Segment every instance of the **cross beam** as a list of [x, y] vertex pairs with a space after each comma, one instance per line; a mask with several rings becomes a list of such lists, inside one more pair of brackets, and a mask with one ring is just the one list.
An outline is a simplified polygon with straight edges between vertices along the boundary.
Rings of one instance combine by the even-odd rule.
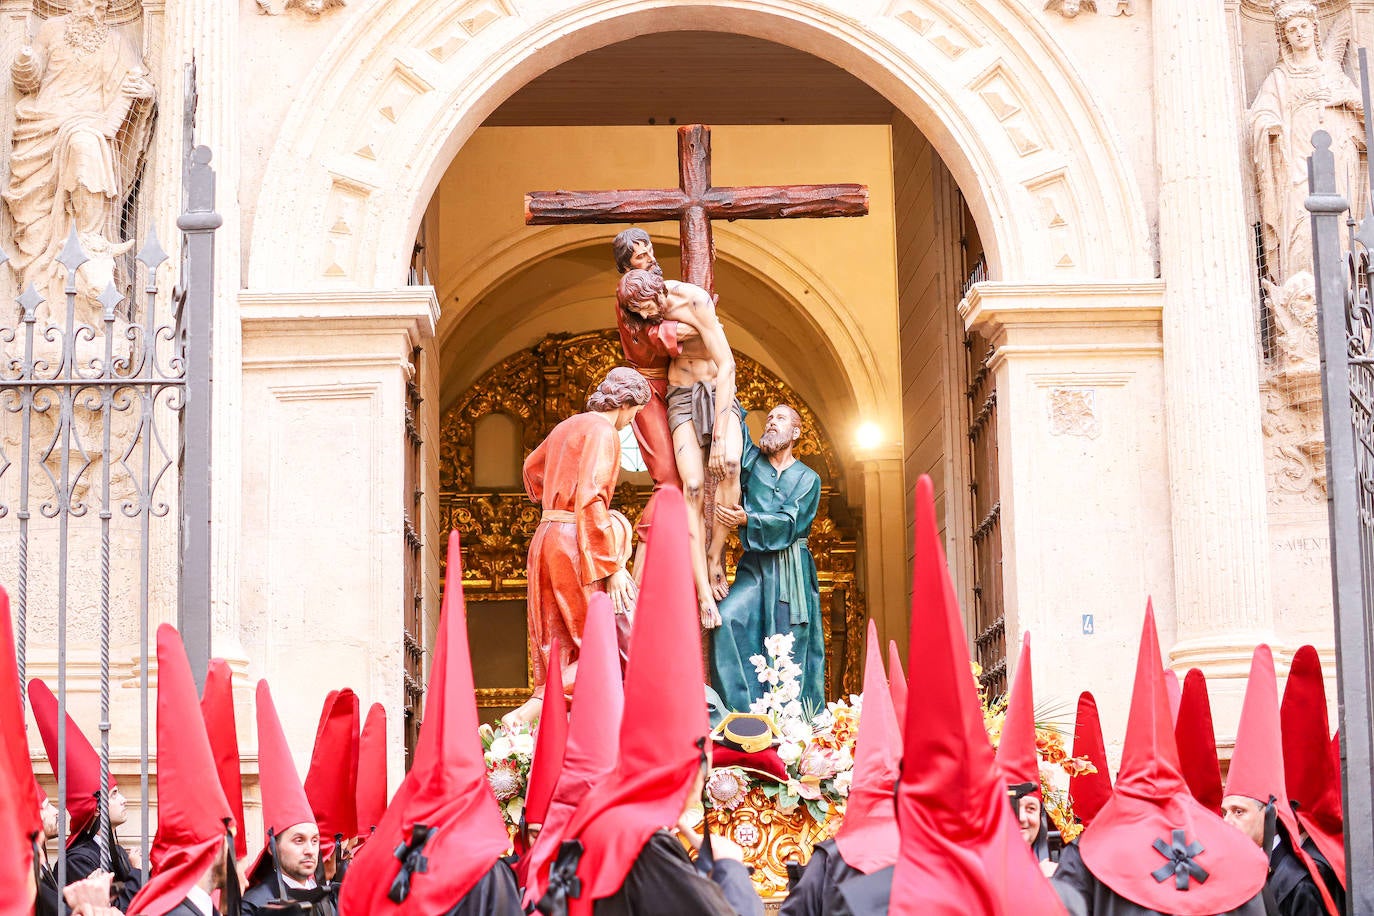
[[848, 184], [718, 187], [711, 186], [710, 127], [703, 125], [687, 125], [678, 129], [679, 188], [659, 189], [588, 191], [540, 191], [525, 195], [525, 220], [527, 225], [598, 224], [668, 221], [676, 218], [680, 223], [682, 276], [685, 281], [714, 292], [714, 249], [711, 220], [853, 217], [867, 215], [869, 195], [866, 185]]

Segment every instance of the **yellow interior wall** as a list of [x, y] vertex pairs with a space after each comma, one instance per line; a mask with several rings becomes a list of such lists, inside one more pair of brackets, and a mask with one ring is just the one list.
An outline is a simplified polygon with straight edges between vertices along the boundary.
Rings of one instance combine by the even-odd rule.
[[[615, 274], [608, 243], [620, 226], [595, 227], [605, 238], [599, 249], [540, 255], [539, 239], [548, 237], [550, 250], [566, 238], [555, 230], [523, 225], [523, 195], [530, 190], [665, 187], [677, 185], [675, 126], [627, 127], [488, 127], [479, 129], [458, 154], [436, 192], [426, 220], [426, 256], [443, 310], [440, 333], [446, 404], [485, 368], [551, 330], [579, 331], [613, 324]], [[814, 126], [719, 126], [712, 129], [714, 185], [858, 182], [870, 186], [870, 215], [855, 219], [742, 221], [730, 227], [756, 239], [772, 254], [817, 276], [866, 354], [867, 365], [842, 365], [840, 372], [864, 377], [866, 394], [849, 399], [851, 416], [823, 416], [832, 435], [846, 446], [859, 422], [875, 421], [893, 446], [902, 437], [901, 380], [890, 128], [884, 125]], [[733, 345], [775, 368], [807, 397], [806, 388], [850, 386], [851, 378], [815, 379], [815, 351], [827, 341], [805, 318], [807, 290], [788, 303], [743, 271], [717, 263], [720, 306]], [[495, 284], [480, 277], [485, 262], [520, 244], [528, 246], [529, 262]], [[647, 225], [651, 232], [677, 237], [675, 223]], [[729, 245], [717, 234], [721, 261], [730, 257]], [[667, 275], [677, 275], [676, 259], [664, 258]]]

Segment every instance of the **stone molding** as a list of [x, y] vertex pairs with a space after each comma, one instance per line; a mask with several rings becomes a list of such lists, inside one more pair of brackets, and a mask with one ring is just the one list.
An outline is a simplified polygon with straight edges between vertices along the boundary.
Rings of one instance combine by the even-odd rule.
[[[672, 29], [721, 28], [790, 45], [841, 65], [880, 89], [929, 136], [968, 197], [986, 240], [993, 274], [1010, 277], [1131, 277], [1152, 273], [1148, 224], [1133, 170], [1103, 105], [1050, 35], [1044, 20], [1018, 0], [962, 0], [954, 5], [902, 0], [857, 16], [848, 2], [788, 0], [547, 0], [537, 4], [475, 0], [452, 7], [415, 0], [400, 0], [363, 9], [349, 18], [302, 89], [270, 157], [259, 199], [247, 277], [252, 288], [296, 283], [304, 264], [310, 287], [364, 287], [403, 278], [425, 204], [456, 151], [512, 86], [576, 55], [643, 32]], [[300, 240], [299, 257], [279, 258], [280, 239]], [[933, 42], [942, 36], [964, 50], [952, 57]], [[371, 125], [360, 146], [356, 125]]]

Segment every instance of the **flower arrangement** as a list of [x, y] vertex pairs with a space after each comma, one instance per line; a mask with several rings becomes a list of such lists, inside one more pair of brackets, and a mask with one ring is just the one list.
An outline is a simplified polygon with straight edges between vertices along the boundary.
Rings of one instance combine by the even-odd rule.
[[534, 736], [530, 726], [524, 724], [511, 726], [499, 722], [494, 726], [487, 723], [480, 726], [479, 733], [483, 746], [488, 780], [508, 827], [517, 827], [521, 819], [535, 745]]

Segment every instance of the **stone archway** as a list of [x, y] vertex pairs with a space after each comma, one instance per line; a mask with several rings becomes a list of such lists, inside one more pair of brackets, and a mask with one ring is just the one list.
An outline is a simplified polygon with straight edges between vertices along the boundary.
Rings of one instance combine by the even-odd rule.
[[[403, 281], [422, 212], [446, 165], [484, 118], [525, 81], [579, 54], [650, 30], [723, 29], [785, 44], [844, 67], [888, 97], [927, 136], [964, 190], [985, 242], [993, 278], [1022, 280], [1133, 279], [1153, 274], [1147, 221], [1135, 180], [1103, 108], [1043, 27], [1018, 0], [892, 1], [880, 10], [856, 16], [844, 0], [821, 3], [798, 0], [542, 0], [469, 0], [455, 5], [399, 0], [361, 10], [332, 45], [301, 92], [269, 160], [253, 232], [247, 277], [251, 288], [389, 287]], [[283, 239], [299, 246], [288, 259], [280, 256]]]

